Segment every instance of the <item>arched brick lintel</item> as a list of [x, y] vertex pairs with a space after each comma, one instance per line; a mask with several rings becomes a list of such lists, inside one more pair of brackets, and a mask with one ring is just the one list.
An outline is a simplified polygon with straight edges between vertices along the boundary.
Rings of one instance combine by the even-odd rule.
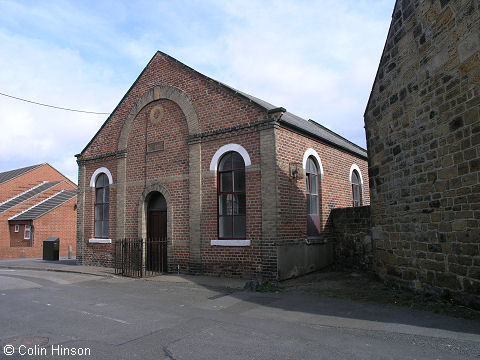
[[173, 213], [172, 198], [170, 191], [164, 186], [159, 183], [153, 183], [145, 189], [140, 197], [139, 201], [138, 210], [138, 237], [141, 238], [146, 239], [147, 229], [147, 218], [146, 220], [147, 212], [148, 202], [150, 198], [153, 193], [157, 192], [161, 193], [164, 197], [166, 201], [167, 205], [167, 240], [171, 242], [172, 236], [172, 217]]
[[183, 90], [170, 86], [155, 86], [144, 93], [131, 109], [123, 125], [118, 145], [118, 150], [121, 151], [127, 149], [129, 135], [133, 122], [140, 111], [151, 102], [162, 99], [170, 100], [176, 103], [181, 109], [186, 117], [189, 135], [200, 134], [200, 124], [197, 112], [193, 103]]

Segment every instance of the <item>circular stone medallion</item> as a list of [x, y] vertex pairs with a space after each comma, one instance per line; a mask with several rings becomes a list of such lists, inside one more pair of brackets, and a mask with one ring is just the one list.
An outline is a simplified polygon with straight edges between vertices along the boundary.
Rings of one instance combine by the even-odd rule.
[[150, 113], [150, 121], [154, 124], [158, 124], [163, 118], [164, 114], [164, 110], [162, 106], [158, 105], [157, 105], [153, 107]]

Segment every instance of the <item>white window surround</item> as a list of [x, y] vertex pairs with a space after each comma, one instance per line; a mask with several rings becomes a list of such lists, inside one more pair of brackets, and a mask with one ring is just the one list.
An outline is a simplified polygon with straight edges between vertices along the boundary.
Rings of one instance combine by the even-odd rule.
[[214, 246], [249, 246], [251, 245], [251, 241], [249, 240], [211, 240], [211, 245]]
[[357, 164], [352, 164], [351, 168], [350, 169], [350, 173], [349, 178], [350, 184], [352, 181], [352, 175], [354, 170], [356, 170], [358, 172], [360, 179], [361, 184], [363, 187], [363, 178], [360, 169]]
[[245, 148], [238, 144], [228, 144], [219, 148], [214, 155], [211, 161], [210, 166], [210, 171], [217, 171], [217, 167], [219, 159], [221, 158], [223, 154], [228, 153], [226, 152], [234, 151], [240, 154], [242, 157], [245, 163], [245, 167], [251, 165], [251, 161], [248, 153]]
[[89, 243], [93, 243], [108, 244], [112, 243], [112, 239], [102, 238], [90, 238], [89, 241]]
[[19, 225], [15, 225], [14, 228], [14, 232], [17, 233], [19, 232]]
[[[24, 240], [30, 240], [31, 238], [31, 226], [29, 225], [25, 225], [24, 232]], [[28, 233], [28, 237], [27, 235]]]
[[90, 181], [90, 187], [95, 187], [95, 183], [96, 179], [99, 174], [104, 173], [107, 175], [109, 182], [110, 185], [113, 184], [113, 178], [110, 172], [107, 168], [103, 167], [96, 169], [93, 174]]
[[303, 157], [303, 168], [305, 171], [306, 167], [308, 158], [311, 156], [315, 159], [319, 168], [320, 175], [320, 179], [322, 180], [324, 176], [324, 172], [323, 168], [322, 163], [318, 154], [314, 149], [310, 148], [306, 150]]

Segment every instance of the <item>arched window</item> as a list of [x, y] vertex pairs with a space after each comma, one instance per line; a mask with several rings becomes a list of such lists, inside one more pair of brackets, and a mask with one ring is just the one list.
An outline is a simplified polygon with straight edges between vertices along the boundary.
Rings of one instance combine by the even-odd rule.
[[318, 236], [320, 233], [320, 220], [319, 197], [319, 183], [318, 178], [319, 176], [318, 167], [313, 157], [314, 156], [309, 156], [306, 163], [306, 187], [307, 209], [307, 236]]
[[94, 233], [95, 238], [108, 238], [109, 216], [109, 179], [105, 173], [100, 173], [96, 179], [95, 184], [95, 212]]
[[245, 239], [246, 235], [246, 197], [245, 174], [245, 164], [243, 158], [239, 153], [231, 151], [224, 154], [220, 160], [218, 167], [218, 233], [219, 239]]
[[360, 176], [357, 170], [353, 170], [351, 177], [352, 186], [353, 206], [357, 207], [362, 205], [361, 196], [361, 181]]

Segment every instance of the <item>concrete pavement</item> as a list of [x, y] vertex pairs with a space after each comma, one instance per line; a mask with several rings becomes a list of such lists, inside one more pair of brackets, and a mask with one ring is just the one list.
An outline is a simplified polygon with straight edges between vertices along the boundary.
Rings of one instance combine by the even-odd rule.
[[31, 358], [17, 353], [20, 345], [29, 344], [48, 349], [49, 353], [34, 358], [59, 358], [51, 355], [51, 346], [91, 350], [91, 358], [101, 359], [330, 359], [474, 359], [480, 355], [480, 323], [398, 307], [291, 293], [265, 294], [201, 285], [197, 283], [135, 280], [107, 275], [103, 276], [64, 272], [1, 268], [0, 273], [0, 346], [13, 345], [17, 351], [12, 358], [26, 359]]
[[68, 259], [66, 257], [62, 257], [59, 261], [48, 261], [37, 258], [30, 258], [10, 259], [0, 260], [0, 268], [9, 269], [35, 270], [42, 271], [51, 271], [64, 272], [77, 273], [102, 276], [114, 275], [114, 269], [101, 267], [76, 265], [76, 258]]
[[[10, 259], [0, 260], [0, 269], [34, 270], [41, 271], [49, 271], [73, 273], [84, 274], [98, 276], [115, 276], [114, 268], [110, 268], [91, 266], [77, 265], [75, 259], [69, 259], [63, 257], [58, 261], [46, 261], [39, 258]], [[147, 281], [195, 284], [205, 286], [238, 290], [243, 289], [248, 279], [234, 279], [222, 277], [218, 277], [168, 274], [161, 274], [157, 276], [143, 278]]]

